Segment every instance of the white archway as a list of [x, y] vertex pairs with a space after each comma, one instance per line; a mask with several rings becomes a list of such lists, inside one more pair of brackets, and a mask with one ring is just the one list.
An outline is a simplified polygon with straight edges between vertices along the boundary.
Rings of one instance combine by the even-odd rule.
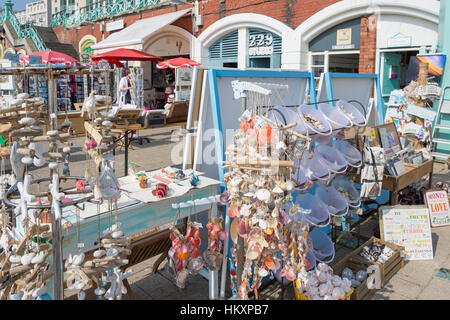
[[[184, 29], [180, 27], [173, 25], [167, 25], [150, 36], [149, 39], [146, 39], [143, 45], [143, 51], [148, 52], [147, 50], [154, 44], [163, 38], [170, 37], [175, 37], [180, 38], [189, 44], [189, 52], [192, 52], [192, 46], [194, 37], [191, 33]], [[158, 55], [155, 53], [149, 52], [149, 53]]]
[[330, 5], [310, 17], [300, 25], [294, 31], [296, 38], [300, 39], [299, 48], [300, 54], [298, 68], [304, 70], [307, 68], [307, 55], [309, 48], [307, 43], [325, 31], [343, 22], [363, 16], [374, 14], [378, 16], [391, 15], [403, 16], [422, 20], [437, 26], [439, 23], [440, 2], [436, 0], [430, 0], [426, 1], [418, 0], [343, 0]]
[[[226, 35], [237, 30], [239, 34], [238, 38], [239, 46], [238, 66], [242, 67], [246, 65], [247, 39], [247, 28], [257, 28], [269, 31], [282, 37], [282, 52], [292, 52], [292, 39], [294, 35], [294, 30], [282, 22], [271, 17], [265, 15], [253, 13], [240, 13], [225, 17], [215, 22], [203, 31], [197, 39], [194, 44], [192, 56], [202, 63], [205, 63], [209, 55], [208, 49], [217, 41]], [[286, 54], [282, 53], [282, 65], [287, 65], [290, 57]]]
[[349, 20], [366, 15], [377, 14], [391, 14], [400, 15], [418, 18], [438, 24], [439, 22], [439, 15], [440, 5], [439, 1], [435, 0], [421, 1], [423, 0], [398, 0], [394, 1], [390, 0], [342, 0], [321, 10], [309, 18], [296, 28], [295, 32], [301, 35], [302, 40], [308, 42], [318, 35], [336, 25]]

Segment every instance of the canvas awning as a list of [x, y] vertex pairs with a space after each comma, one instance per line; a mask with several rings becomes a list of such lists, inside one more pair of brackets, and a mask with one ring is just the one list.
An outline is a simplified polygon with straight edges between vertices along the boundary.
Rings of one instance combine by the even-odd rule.
[[108, 49], [108, 50], [125, 47], [132, 47], [135, 49], [142, 50], [142, 46], [150, 36], [160, 29], [172, 23], [191, 12], [193, 9], [187, 9], [185, 10], [179, 11], [161, 15], [145, 19], [139, 20], [122, 30], [112, 34], [104, 40], [90, 47], [95, 50], [103, 50]]

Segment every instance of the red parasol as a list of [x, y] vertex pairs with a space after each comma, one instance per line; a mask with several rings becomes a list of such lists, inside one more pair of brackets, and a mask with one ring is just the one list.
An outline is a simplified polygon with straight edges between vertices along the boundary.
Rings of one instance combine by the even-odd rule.
[[120, 61], [159, 61], [163, 60], [163, 58], [153, 55], [140, 51], [132, 49], [119, 48], [108, 52], [106, 52], [92, 56], [92, 62], [99, 62], [102, 60], [106, 60], [111, 63], [121, 66]]
[[70, 65], [73, 63], [80, 65], [80, 62], [72, 57], [60, 52], [49, 50], [45, 50], [47, 51], [42, 51], [34, 52], [28, 55], [21, 57], [20, 60], [24, 63], [28, 63], [29, 65], [29, 56], [41, 56], [43, 64], [52, 63], [54, 64], [59, 63]]
[[172, 68], [177, 69], [175, 68], [185, 67], [200, 66], [201, 64], [193, 60], [185, 58], [179, 57], [180, 58], [175, 58], [171, 59], [161, 62], [156, 65], [158, 69]]

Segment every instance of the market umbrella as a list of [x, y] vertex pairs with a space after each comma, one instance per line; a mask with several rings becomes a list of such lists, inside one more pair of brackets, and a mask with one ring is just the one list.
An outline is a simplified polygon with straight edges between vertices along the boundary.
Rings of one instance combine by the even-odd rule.
[[105, 60], [116, 65], [121, 66], [120, 61], [159, 61], [163, 60], [163, 58], [134, 49], [119, 48], [114, 50], [95, 55], [91, 57], [92, 62], [100, 62], [101, 60]]
[[170, 59], [162, 62], [161, 62], [156, 65], [158, 69], [172, 68], [176, 69], [177, 68], [183, 67], [200, 66], [201, 64], [193, 60], [181, 57], [177, 58]]
[[73, 63], [80, 65], [80, 62], [72, 57], [60, 52], [49, 50], [45, 50], [47, 51], [40, 51], [31, 53], [28, 55], [21, 57], [20, 60], [24, 63], [28, 63], [29, 65], [29, 56], [40, 56], [42, 59], [42, 63], [44, 64], [51, 63], [55, 64], [57, 63], [61, 63], [66, 65], [70, 65]]

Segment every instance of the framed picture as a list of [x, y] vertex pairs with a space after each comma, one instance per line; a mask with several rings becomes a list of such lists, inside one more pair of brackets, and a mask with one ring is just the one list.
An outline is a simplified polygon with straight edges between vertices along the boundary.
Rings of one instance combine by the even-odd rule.
[[400, 139], [394, 122], [393, 122], [375, 127], [377, 128], [380, 142], [380, 144], [385, 150], [385, 154], [387, 158], [391, 157], [395, 154], [402, 150]]
[[424, 157], [422, 152], [421, 151], [419, 152], [412, 157], [412, 163], [416, 165], [421, 165], [424, 161]]

